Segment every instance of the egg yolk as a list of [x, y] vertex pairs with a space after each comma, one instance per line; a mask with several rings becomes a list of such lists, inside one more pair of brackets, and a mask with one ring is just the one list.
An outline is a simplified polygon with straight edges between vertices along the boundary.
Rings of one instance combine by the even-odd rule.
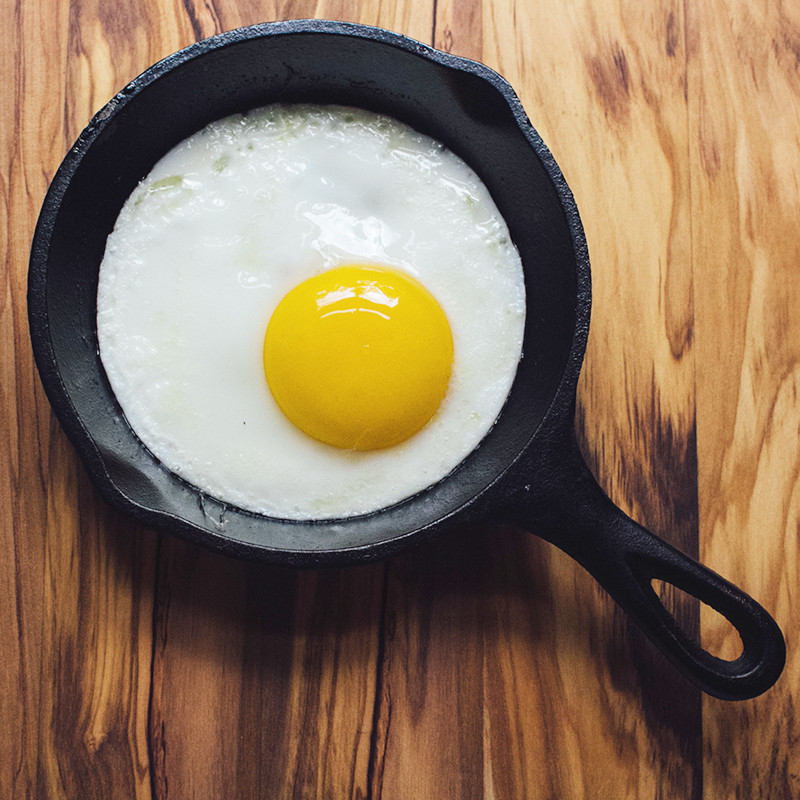
[[284, 414], [300, 429], [317, 440], [342, 448], [366, 450], [388, 447], [406, 440], [425, 426], [445, 396], [452, 366], [453, 344], [449, 323], [440, 305], [423, 285], [413, 278], [389, 268], [353, 265], [335, 268], [310, 278], [291, 290], [279, 303], [268, 324], [264, 345], [264, 368], [270, 391]]

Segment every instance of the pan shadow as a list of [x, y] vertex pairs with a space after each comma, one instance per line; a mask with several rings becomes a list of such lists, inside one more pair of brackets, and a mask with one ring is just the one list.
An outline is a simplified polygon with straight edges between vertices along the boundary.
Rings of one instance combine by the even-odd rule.
[[[700, 694], [660, 654], [583, 570], [553, 546], [522, 530], [481, 524], [455, 530], [385, 562], [352, 567], [303, 570], [240, 561], [177, 539], [136, 528], [107, 508], [99, 512], [109, 556], [132, 581], [148, 582], [147, 566], [131, 571], [129, 562], [138, 556], [129, 539], [141, 537], [153, 557], [153, 647], [149, 734], [154, 781], [169, 774], [175, 787], [185, 770], [177, 764], [190, 748], [202, 752], [202, 730], [215, 730], [214, 738], [228, 748], [226, 780], [274, 786], [276, 792], [288, 781], [311, 786], [320, 752], [331, 749], [320, 721], [327, 718], [349, 738], [354, 763], [375, 765], [376, 732], [386, 714], [405, 714], [418, 725], [435, 709], [463, 725], [468, 717], [477, 725], [487, 703], [501, 702], [494, 712], [541, 720], [543, 697], [548, 707], [598, 705], [609, 720], [617, 718], [614, 702], [638, 706], [654, 740], [666, 740], [689, 769], [693, 763], [700, 730]], [[440, 704], [450, 695], [461, 708], [457, 712]], [[387, 692], [406, 707], [387, 709]], [[510, 700], [508, 687], [515, 682], [524, 687]]]

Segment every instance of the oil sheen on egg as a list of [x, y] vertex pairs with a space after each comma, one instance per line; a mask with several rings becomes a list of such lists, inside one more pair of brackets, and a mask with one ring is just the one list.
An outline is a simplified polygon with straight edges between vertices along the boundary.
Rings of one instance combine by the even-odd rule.
[[[115, 395], [136, 435], [167, 468], [212, 497], [244, 509], [288, 519], [326, 519], [364, 514], [394, 504], [445, 477], [479, 444], [502, 409], [520, 360], [526, 307], [522, 265], [505, 223], [482, 182], [466, 164], [439, 143], [390, 118], [355, 109], [335, 106], [275, 105], [214, 122], [170, 151], [130, 195], [109, 238], [99, 277], [97, 322], [101, 359]], [[430, 420], [414, 435], [390, 446], [360, 450], [329, 445], [305, 433], [287, 418], [270, 390], [264, 371], [265, 332], [282, 299], [317, 274], [353, 266], [393, 271], [408, 276], [434, 298], [446, 317], [452, 337], [452, 363], [444, 397]]]

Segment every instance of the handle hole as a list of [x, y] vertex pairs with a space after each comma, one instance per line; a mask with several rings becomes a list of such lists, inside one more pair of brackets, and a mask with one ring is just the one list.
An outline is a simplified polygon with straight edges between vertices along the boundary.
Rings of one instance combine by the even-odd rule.
[[669, 582], [659, 579], [651, 579], [651, 586], [664, 606], [675, 618], [684, 631], [710, 654], [725, 661], [733, 661], [743, 654], [743, 643], [737, 630], [726, 617], [710, 606], [702, 602], [696, 597]]

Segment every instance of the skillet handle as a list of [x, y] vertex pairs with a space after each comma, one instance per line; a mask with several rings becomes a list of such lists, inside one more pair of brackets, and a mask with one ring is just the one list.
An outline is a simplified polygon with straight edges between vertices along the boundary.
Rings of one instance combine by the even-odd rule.
[[[730, 582], [649, 532], [618, 509], [599, 487], [584, 461], [572, 433], [569, 443], [561, 443], [559, 465], [554, 464], [542, 493], [511, 505], [516, 507], [515, 521], [557, 546], [580, 563], [633, 619], [684, 675], [709, 694], [726, 700], [740, 700], [757, 696], [772, 686], [782, 672], [786, 655], [785, 643], [778, 625], [762, 606]], [[728, 661], [715, 657], [690, 638], [664, 606], [650, 583], [655, 579], [667, 582], [699, 599], [723, 615], [738, 630], [744, 650], [736, 660]], [[570, 456], [562, 460], [566, 449]]]

